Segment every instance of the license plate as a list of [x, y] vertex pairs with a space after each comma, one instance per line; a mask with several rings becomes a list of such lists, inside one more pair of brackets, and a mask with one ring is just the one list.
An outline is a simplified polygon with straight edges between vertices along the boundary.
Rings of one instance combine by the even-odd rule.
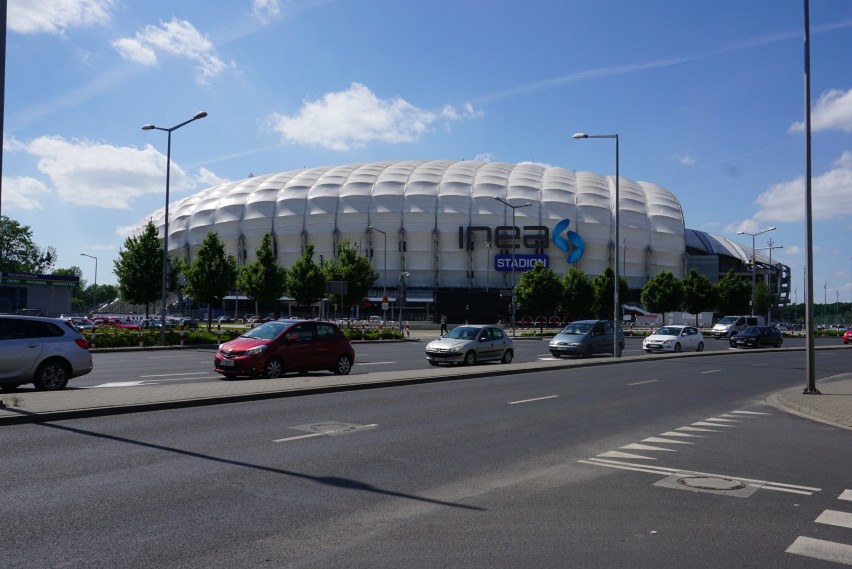
[[221, 361], [220, 359], [219, 366], [222, 367], [233, 367], [235, 363], [231, 360], [226, 359], [222, 359]]

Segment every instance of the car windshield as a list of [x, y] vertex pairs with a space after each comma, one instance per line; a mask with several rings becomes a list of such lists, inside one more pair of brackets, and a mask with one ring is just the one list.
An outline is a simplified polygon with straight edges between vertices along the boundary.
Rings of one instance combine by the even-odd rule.
[[752, 326], [753, 327], [748, 327], [743, 330], [742, 334], [745, 335], [755, 335], [759, 334], [761, 328]]
[[480, 329], [476, 328], [463, 326], [459, 326], [448, 332], [443, 338], [470, 340], [475, 339]]
[[735, 323], [737, 319], [737, 317], [733, 316], [726, 316], [719, 320], [718, 324], [728, 324]]
[[655, 335], [676, 336], [680, 335], [682, 329], [677, 327], [663, 327], [655, 332]]
[[584, 335], [588, 333], [592, 328], [593, 324], [589, 323], [579, 322], [581, 323], [572, 323], [568, 325], [560, 331], [561, 334], [576, 335]]
[[260, 325], [241, 335], [240, 337], [266, 340], [270, 340], [279, 336], [290, 324], [279, 322], [269, 322]]

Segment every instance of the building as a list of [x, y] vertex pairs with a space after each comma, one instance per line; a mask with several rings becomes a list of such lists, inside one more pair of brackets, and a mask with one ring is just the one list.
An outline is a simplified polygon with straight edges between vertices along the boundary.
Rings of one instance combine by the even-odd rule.
[[[401, 292], [413, 317], [433, 317], [436, 311], [491, 319], [503, 312], [514, 281], [536, 263], [543, 263], [561, 275], [573, 264], [593, 278], [613, 262], [615, 246], [620, 247], [620, 272], [637, 292], [655, 274], [668, 270], [680, 279], [694, 266], [714, 281], [730, 267], [746, 273], [751, 251], [724, 238], [686, 228], [680, 202], [670, 190], [652, 183], [620, 178], [620, 244], [614, 244], [614, 177], [539, 165], [444, 160], [440, 161], [395, 161], [329, 166], [258, 176], [214, 186], [170, 205], [169, 254], [190, 260], [208, 232], [215, 230], [241, 265], [252, 260], [264, 234], [271, 234], [276, 258], [286, 267], [300, 257], [307, 244], [314, 245], [316, 258], [333, 258], [342, 239], [356, 243], [381, 276], [369, 301], [379, 302], [385, 289], [392, 304]], [[162, 208], [138, 224], [137, 233], [151, 220], [162, 234], [164, 212]], [[757, 255], [758, 263], [769, 266], [763, 255]]]

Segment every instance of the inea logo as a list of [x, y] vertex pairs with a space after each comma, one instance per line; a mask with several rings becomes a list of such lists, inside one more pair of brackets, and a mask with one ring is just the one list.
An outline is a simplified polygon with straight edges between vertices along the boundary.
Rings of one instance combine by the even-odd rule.
[[573, 231], [568, 230], [564, 238], [561, 234], [566, 231], [570, 223], [570, 219], [563, 219], [553, 228], [553, 241], [558, 249], [568, 252], [567, 263], [575, 263], [581, 258], [584, 252], [585, 246], [584, 242], [580, 235]]

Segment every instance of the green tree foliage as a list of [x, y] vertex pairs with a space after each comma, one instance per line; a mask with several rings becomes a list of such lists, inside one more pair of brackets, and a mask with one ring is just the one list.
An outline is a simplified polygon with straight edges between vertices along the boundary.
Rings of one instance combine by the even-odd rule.
[[374, 270], [371, 262], [367, 257], [359, 252], [356, 244], [348, 240], [341, 240], [338, 244], [336, 258], [324, 263], [322, 271], [327, 281], [347, 281], [347, 292], [344, 296], [343, 302], [349, 306], [359, 304], [366, 297], [369, 290], [380, 276], [378, 272]]
[[4, 215], [0, 219], [0, 272], [13, 272], [43, 274], [47, 273], [55, 264], [57, 260], [57, 255], [54, 247], [39, 248], [33, 240], [31, 227], [22, 225]]
[[516, 301], [519, 311], [534, 318], [541, 316], [549, 317], [555, 313], [562, 295], [562, 285], [558, 276], [552, 269], [545, 268], [543, 264], [536, 264], [532, 269], [523, 273], [516, 287]]
[[755, 297], [755, 314], [761, 315], [765, 315], [768, 313], [769, 309], [777, 300], [777, 296], [770, 289], [763, 280], [758, 280], [755, 286], [754, 299]]
[[649, 280], [644, 286], [641, 292], [641, 301], [645, 308], [652, 312], [663, 314], [665, 324], [665, 313], [680, 309], [683, 301], [683, 291], [680, 280], [679, 282], [670, 271], [664, 271], [659, 273]]
[[228, 292], [234, 289], [237, 275], [237, 265], [234, 256], [226, 255], [224, 245], [216, 232], [209, 232], [197, 252], [193, 262], [183, 271], [186, 278], [186, 293], [198, 302], [208, 305], [208, 331], [212, 323], [212, 305], [220, 303]]
[[718, 312], [730, 315], [741, 314], [745, 314], [749, 312], [751, 299], [751, 284], [749, 280], [735, 274], [733, 270], [729, 270], [716, 285], [717, 303], [716, 307]]
[[323, 298], [325, 278], [320, 267], [313, 261], [314, 245], [308, 245], [300, 258], [295, 261], [285, 273], [285, 294], [294, 299], [298, 306], [307, 307]]
[[704, 276], [699, 274], [696, 269], [692, 268], [689, 273], [681, 282], [683, 295], [682, 308], [687, 312], [695, 315], [696, 321], [695, 325], [698, 326], [699, 313], [703, 311], [712, 311], [716, 303], [716, 290], [712, 282]]
[[237, 278], [237, 284], [239, 289], [255, 302], [255, 312], [258, 303], [267, 304], [277, 301], [284, 293], [286, 274], [285, 268], [278, 265], [275, 259], [270, 234], [265, 234], [256, 252], [256, 260], [242, 267]]
[[593, 286], [587, 275], [577, 267], [572, 265], [569, 270], [562, 279], [562, 285], [563, 291], [559, 307], [559, 311], [570, 313], [575, 319], [585, 317], [591, 313], [592, 306], [594, 302], [595, 294]]
[[[612, 267], [607, 267], [604, 272], [598, 275], [592, 282], [594, 293], [594, 298], [592, 306], [592, 310], [596, 318], [601, 319], [613, 319], [614, 289], [615, 276]], [[619, 295], [621, 303], [626, 300], [629, 290], [627, 282], [624, 277], [619, 277]]]
[[153, 223], [149, 222], [141, 235], [128, 237], [119, 253], [118, 259], [114, 260], [114, 272], [118, 281], [118, 295], [123, 301], [146, 306], [146, 318], [149, 313], [149, 305], [160, 298], [162, 293], [162, 242], [158, 236], [158, 232]]

